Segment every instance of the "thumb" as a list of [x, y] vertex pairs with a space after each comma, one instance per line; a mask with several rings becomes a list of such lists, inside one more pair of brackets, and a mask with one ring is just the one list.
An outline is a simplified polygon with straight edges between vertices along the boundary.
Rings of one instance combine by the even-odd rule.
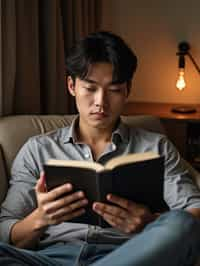
[[37, 182], [36, 185], [35, 190], [36, 188], [36, 192], [41, 192], [39, 193], [46, 192], [47, 192], [46, 184], [45, 173], [43, 171], [40, 173], [40, 177]]

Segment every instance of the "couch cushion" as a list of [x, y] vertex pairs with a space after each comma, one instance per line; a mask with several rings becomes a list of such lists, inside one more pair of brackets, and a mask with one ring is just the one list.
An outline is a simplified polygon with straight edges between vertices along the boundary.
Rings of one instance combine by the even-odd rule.
[[0, 119], [0, 145], [2, 146], [3, 154], [6, 163], [5, 167], [8, 174], [12, 163], [16, 155], [20, 148], [26, 141], [29, 137], [47, 132], [58, 128], [59, 127], [63, 127], [70, 124], [75, 115], [68, 116], [58, 115], [19, 115], [17, 116], [12, 116], [4, 117]]
[[135, 127], [139, 127], [144, 129], [156, 132], [164, 134], [166, 133], [162, 124], [161, 123], [160, 119], [157, 117], [156, 117], [149, 115], [136, 115], [134, 116], [121, 116], [122, 120], [126, 123], [130, 125]]

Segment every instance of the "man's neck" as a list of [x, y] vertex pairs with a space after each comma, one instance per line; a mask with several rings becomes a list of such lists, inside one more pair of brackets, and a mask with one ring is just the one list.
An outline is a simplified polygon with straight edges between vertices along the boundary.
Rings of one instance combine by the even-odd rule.
[[93, 127], [82, 121], [79, 120], [76, 127], [76, 136], [78, 141], [88, 145], [90, 146], [93, 156], [94, 160], [97, 160], [105, 150], [107, 146], [111, 143], [112, 133], [116, 125], [104, 128], [97, 128]]
[[93, 157], [94, 161], [98, 160], [98, 159], [105, 150], [108, 145], [109, 145], [111, 141], [112, 131], [104, 130], [88, 130], [86, 131], [82, 130], [78, 130], [78, 136], [77, 136], [79, 141], [86, 144], [90, 147]]
[[112, 131], [112, 129], [92, 129], [90, 127], [90, 129], [83, 127], [78, 127], [77, 134], [78, 141], [83, 142], [87, 144], [92, 146], [98, 143], [107, 143], [111, 141]]

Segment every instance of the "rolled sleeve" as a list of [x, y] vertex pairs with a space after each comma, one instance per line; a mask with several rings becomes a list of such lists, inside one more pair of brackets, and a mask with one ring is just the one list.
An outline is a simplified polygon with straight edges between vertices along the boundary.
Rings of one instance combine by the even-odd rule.
[[12, 226], [17, 222], [25, 217], [33, 211], [36, 207], [36, 203], [35, 190], [34, 188], [38, 177], [38, 172], [34, 169], [37, 169], [34, 164], [35, 164], [31, 155], [32, 147], [31, 142], [25, 144], [18, 154], [13, 164], [11, 171], [11, 177], [8, 192], [6, 197], [1, 207], [0, 216], [0, 240], [7, 243], [10, 243], [10, 234]]
[[12, 219], [10, 220], [6, 219], [6, 221], [2, 221], [2, 223], [0, 220], [0, 239], [1, 241], [6, 243], [10, 243], [10, 234], [12, 226], [17, 222], [18, 222], [18, 220]]

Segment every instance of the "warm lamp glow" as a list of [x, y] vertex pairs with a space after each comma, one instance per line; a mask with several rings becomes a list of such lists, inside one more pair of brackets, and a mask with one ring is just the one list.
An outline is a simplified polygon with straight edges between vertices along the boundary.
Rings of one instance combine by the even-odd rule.
[[176, 88], [177, 86], [178, 90], [182, 91], [186, 86], [185, 80], [184, 77], [184, 69], [183, 68], [179, 70], [179, 73], [178, 78], [176, 84]]
[[[178, 64], [179, 72], [178, 79], [176, 83], [176, 86], [180, 92], [181, 91], [186, 87], [185, 78], [184, 80], [185, 61], [185, 57], [188, 56], [198, 72], [199, 74], [200, 72], [200, 67], [199, 67], [189, 51], [190, 50], [190, 46], [189, 43], [185, 42], [181, 42], [178, 46], [178, 52], [176, 53], [178, 57]], [[172, 108], [172, 112], [180, 113], [185, 114], [193, 113], [197, 111], [194, 106], [184, 105], [179, 105]]]

